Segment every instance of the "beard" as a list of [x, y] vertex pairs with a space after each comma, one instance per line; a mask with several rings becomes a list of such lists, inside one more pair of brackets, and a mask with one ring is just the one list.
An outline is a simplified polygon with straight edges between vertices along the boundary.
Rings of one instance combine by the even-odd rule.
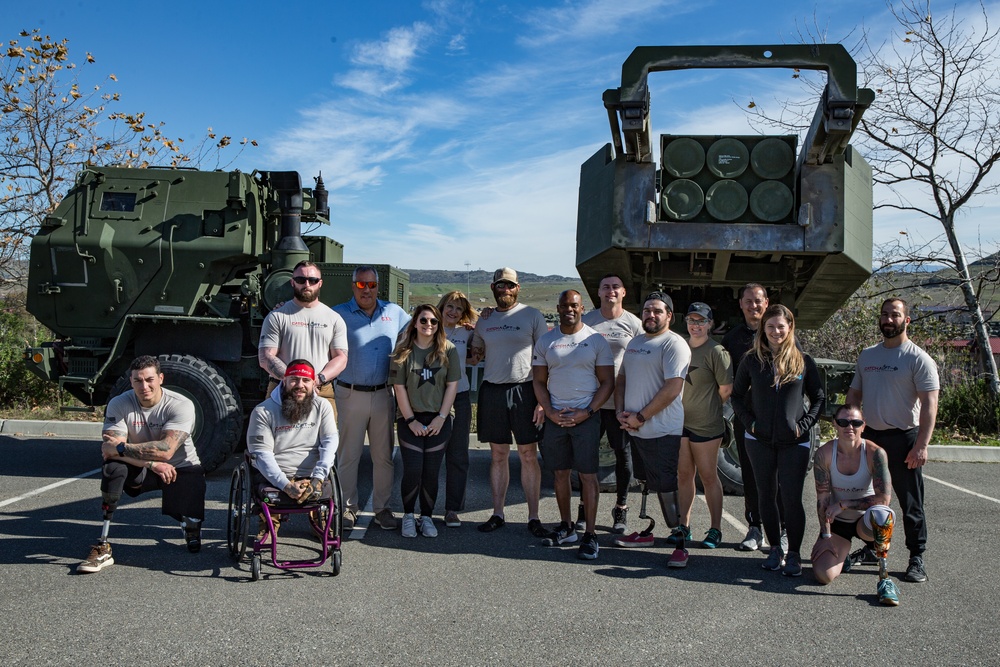
[[282, 400], [281, 405], [282, 416], [292, 424], [297, 424], [308, 416], [312, 410], [313, 394], [308, 394], [299, 400], [282, 388], [281, 393]]
[[295, 298], [299, 301], [305, 303], [309, 303], [315, 301], [319, 298], [318, 290], [315, 290], [310, 293], [305, 292], [307, 288], [299, 288], [296, 286], [293, 290]]
[[497, 295], [495, 292], [495, 298], [498, 308], [508, 309], [517, 303], [517, 297], [508, 293], [501, 295]]
[[667, 327], [658, 325], [654, 320], [645, 320], [642, 324], [643, 331], [649, 334], [655, 334], [660, 333]]
[[904, 324], [896, 326], [891, 323], [887, 322], [880, 325], [880, 331], [886, 339], [898, 337], [906, 331], [906, 325]]

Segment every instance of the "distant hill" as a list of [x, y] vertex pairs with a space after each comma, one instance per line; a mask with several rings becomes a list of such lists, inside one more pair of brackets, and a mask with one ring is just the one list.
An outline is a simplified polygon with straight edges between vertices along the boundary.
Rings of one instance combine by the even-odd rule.
[[[457, 270], [453, 271], [445, 270], [434, 270], [402, 269], [409, 274], [411, 284], [452, 284], [467, 283], [482, 285], [492, 282], [493, 272], [480, 270], [471, 271]], [[518, 280], [522, 285], [530, 283], [562, 283], [578, 281], [578, 277], [568, 277], [556, 275], [541, 276], [526, 272], [518, 272]]]

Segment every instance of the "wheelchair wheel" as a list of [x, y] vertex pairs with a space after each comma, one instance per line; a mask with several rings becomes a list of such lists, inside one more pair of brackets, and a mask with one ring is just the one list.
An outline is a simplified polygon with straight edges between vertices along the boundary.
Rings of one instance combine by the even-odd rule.
[[342, 536], [343, 532], [343, 515], [345, 508], [343, 498], [343, 494], [336, 466], [332, 466], [330, 471], [330, 475], [333, 489], [334, 507], [335, 516], [332, 525], [331, 538], [338, 538]]
[[262, 559], [260, 554], [253, 554], [251, 557], [251, 568], [250, 566], [251, 574], [251, 581], [258, 581], [260, 577], [261, 569], [261, 563]]
[[332, 562], [332, 576], [337, 576], [340, 574], [342, 565], [342, 552], [338, 549], [333, 552], [331, 560]]
[[227, 528], [227, 544], [230, 557], [235, 562], [241, 562], [245, 555], [247, 546], [250, 506], [250, 487], [248, 471], [245, 464], [241, 463], [233, 472], [229, 497], [229, 506]]

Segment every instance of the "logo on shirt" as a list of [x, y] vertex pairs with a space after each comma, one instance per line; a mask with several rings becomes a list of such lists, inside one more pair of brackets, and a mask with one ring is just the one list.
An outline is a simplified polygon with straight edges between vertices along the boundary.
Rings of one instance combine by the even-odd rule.
[[384, 322], [389, 322], [394, 321], [392, 317], [388, 315], [382, 315], [380, 319]]
[[300, 422], [295, 424], [281, 425], [276, 427], [275, 430], [276, 434], [306, 428], [311, 428], [316, 426], [316, 422], [312, 421], [307, 422]]
[[632, 348], [627, 348], [625, 352], [627, 354], [637, 354], [650, 355], [652, 354], [652, 350], [640, 347], [634, 347]]
[[436, 385], [435, 378], [436, 373], [441, 370], [442, 366], [432, 367], [425, 366], [418, 370], [415, 368], [413, 372], [419, 377], [418, 388], [427, 383], [432, 385]]
[[897, 366], [886, 364], [875, 366], [866, 366], [863, 368], [863, 372], [877, 373], [892, 372], [896, 372], [901, 369]]
[[611, 339], [615, 340], [626, 339], [630, 339], [633, 337], [625, 332], [616, 331], [612, 332], [606, 332], [601, 334], [606, 340]]
[[577, 347], [587, 347], [590, 345], [585, 341], [581, 342], [565, 342], [561, 343], [557, 342], [550, 345], [550, 349], [574, 348]]
[[292, 321], [290, 326], [313, 328], [326, 328], [329, 326], [325, 323], [320, 322], [298, 321]]
[[510, 325], [501, 325], [499, 326], [489, 327], [485, 330], [486, 332], [507, 331], [519, 331], [521, 327]]

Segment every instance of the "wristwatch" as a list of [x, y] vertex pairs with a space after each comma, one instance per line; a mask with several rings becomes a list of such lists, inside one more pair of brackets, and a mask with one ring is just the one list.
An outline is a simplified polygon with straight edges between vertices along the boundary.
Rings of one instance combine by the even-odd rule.
[[116, 446], [116, 450], [119, 456], [121, 457], [125, 456], [125, 445], [124, 443], [120, 443]]
[[327, 380], [324, 374], [319, 372], [318, 377], [318, 378], [320, 386], [325, 386], [323, 385], [327, 384]]
[[635, 414], [637, 419], [640, 423], [641, 424], [646, 422], [646, 418], [645, 417], [641, 412], [642, 411], [637, 411]]

